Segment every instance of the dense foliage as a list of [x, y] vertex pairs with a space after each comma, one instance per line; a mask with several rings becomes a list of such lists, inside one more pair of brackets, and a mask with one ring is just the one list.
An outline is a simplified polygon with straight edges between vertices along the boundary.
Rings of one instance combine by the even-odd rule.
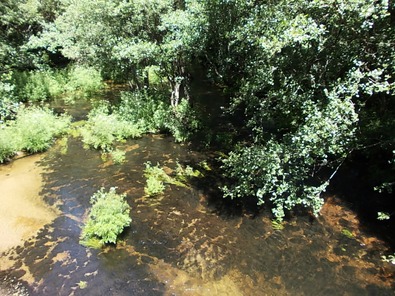
[[89, 147], [106, 151], [111, 151], [113, 148], [114, 141], [121, 141], [130, 138], [140, 137], [142, 133], [141, 129], [136, 125], [131, 124], [130, 122], [117, 116], [117, 114], [110, 114], [106, 108], [96, 108], [88, 116], [88, 120], [85, 125], [80, 130], [84, 143]]
[[[207, 5], [210, 17], [221, 30], [211, 31], [211, 40], [220, 40], [217, 44], [210, 43], [214, 70], [220, 72], [219, 79], [230, 86], [233, 96], [232, 107], [233, 111], [241, 113], [248, 137], [223, 160], [224, 173], [233, 181], [223, 188], [225, 195], [231, 197], [256, 196], [260, 204], [270, 199], [274, 216], [280, 220], [285, 216], [284, 210], [290, 210], [299, 205], [309, 208], [317, 215], [323, 203], [322, 194], [338, 167], [351, 152], [360, 149], [367, 144], [382, 145], [390, 150], [394, 143], [393, 135], [380, 139], [367, 138], [371, 123], [376, 125], [375, 135], [382, 132], [383, 118], [387, 119], [385, 124], [394, 127], [393, 114], [393, 102], [394, 89], [393, 78], [395, 68], [393, 51], [394, 43], [393, 8], [388, 1], [318, 1], [277, 1], [269, 3], [252, 1], [210, 1]], [[218, 19], [218, 14], [221, 10], [234, 17]]]
[[104, 85], [100, 73], [95, 69], [91, 67], [85, 67], [77, 65], [59, 70], [36, 70], [28, 72], [14, 72], [12, 82], [15, 86], [14, 95], [19, 101], [28, 102], [37, 102], [46, 101], [60, 97], [71, 99], [89, 97], [98, 92]]

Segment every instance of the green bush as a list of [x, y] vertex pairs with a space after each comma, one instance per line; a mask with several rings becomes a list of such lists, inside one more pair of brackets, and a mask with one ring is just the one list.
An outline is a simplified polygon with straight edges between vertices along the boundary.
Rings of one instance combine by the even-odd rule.
[[50, 147], [56, 137], [64, 133], [70, 124], [70, 116], [55, 116], [49, 109], [34, 107], [20, 109], [15, 121], [7, 121], [8, 125], [4, 124], [0, 127], [0, 164], [8, 158], [14, 155], [16, 151], [23, 150], [31, 153], [43, 151]]
[[18, 149], [18, 144], [16, 140], [15, 135], [13, 135], [10, 128], [0, 127], [0, 163], [1, 163], [5, 162], [8, 158], [12, 157]]
[[12, 127], [20, 140], [20, 149], [33, 153], [43, 151], [49, 148], [53, 142], [54, 138], [64, 133], [69, 126], [71, 120], [69, 116], [55, 116], [49, 109], [33, 107], [23, 109], [18, 113], [16, 121]]
[[155, 178], [154, 176], [151, 176], [147, 178], [146, 185], [144, 188], [144, 192], [149, 196], [153, 196], [161, 194], [164, 192], [165, 188], [164, 182], [160, 180]]
[[65, 86], [65, 90], [70, 93], [76, 92], [80, 95], [85, 96], [83, 97], [88, 97], [95, 93], [103, 87], [103, 83], [102, 78], [99, 71], [91, 67], [85, 67], [77, 65], [68, 70], [67, 82]]
[[201, 123], [197, 113], [190, 105], [187, 100], [183, 100], [169, 113], [169, 117], [166, 126], [174, 137], [177, 142], [184, 142], [190, 139], [201, 127]]
[[177, 142], [184, 142], [190, 139], [201, 127], [201, 123], [196, 112], [186, 100], [181, 101], [179, 105], [173, 108], [165, 100], [164, 95], [158, 92], [152, 95], [147, 91], [136, 91], [134, 92], [123, 92], [121, 98], [121, 102], [115, 111], [121, 117], [126, 120], [138, 125], [145, 132], [152, 132], [169, 131], [174, 137]]
[[146, 167], [144, 171], [144, 175], [147, 179], [146, 181], [146, 185], [144, 189], [145, 193], [149, 196], [154, 196], [163, 193], [165, 189], [165, 182], [170, 184], [171, 179], [158, 164], [154, 167], [150, 162], [146, 162], [145, 165]]
[[18, 72], [14, 73], [13, 77], [14, 83], [16, 87], [16, 94], [20, 101], [26, 101], [33, 101], [32, 102], [48, 100], [59, 96], [66, 91], [64, 88], [67, 78], [67, 74], [65, 70], [60, 70], [56, 71], [50, 70], [40, 70], [42, 71], [35, 70], [37, 71], [25, 72]]
[[142, 131], [138, 125], [126, 121], [116, 114], [108, 114], [108, 111], [103, 108], [99, 108], [92, 111], [88, 116], [88, 120], [85, 125], [81, 129], [81, 134], [83, 138], [83, 142], [90, 147], [103, 150], [104, 151], [111, 151], [113, 143], [116, 141], [121, 141], [130, 138], [141, 137]]
[[104, 192], [104, 188], [102, 188], [91, 197], [91, 201], [92, 207], [89, 213], [88, 219], [82, 229], [81, 238], [81, 243], [86, 246], [97, 245], [97, 241], [101, 245], [108, 243], [116, 243], [118, 235], [121, 234], [125, 227], [129, 226], [132, 220], [129, 215], [130, 211], [130, 207], [125, 200], [126, 194], [116, 194], [116, 188], [112, 187], [108, 192]]

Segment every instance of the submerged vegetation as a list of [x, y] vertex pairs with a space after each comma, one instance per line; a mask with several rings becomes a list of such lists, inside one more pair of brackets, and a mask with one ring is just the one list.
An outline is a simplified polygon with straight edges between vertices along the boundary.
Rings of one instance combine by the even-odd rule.
[[194, 178], [203, 177], [202, 173], [198, 170], [193, 169], [190, 165], [183, 166], [177, 161], [175, 170], [171, 174], [167, 174], [164, 169], [158, 164], [155, 166], [150, 163], [152, 162], [146, 162], [145, 165], [144, 175], [146, 178], [146, 185], [144, 188], [145, 193], [149, 196], [153, 196], [163, 194], [166, 188], [166, 184], [172, 184], [177, 186], [186, 187], [190, 179]]

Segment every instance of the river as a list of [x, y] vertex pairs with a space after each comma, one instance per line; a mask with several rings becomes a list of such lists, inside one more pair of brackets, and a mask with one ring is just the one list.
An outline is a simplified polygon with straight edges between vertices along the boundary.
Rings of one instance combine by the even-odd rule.
[[[144, 162], [158, 163], [171, 173], [178, 163], [194, 165], [213, 157], [195, 150], [189, 145], [175, 143], [172, 137], [161, 135], [146, 135], [139, 139], [129, 140], [118, 147], [126, 151], [126, 162], [120, 166], [102, 159], [98, 151], [84, 149], [80, 139], [71, 137], [61, 140], [47, 152], [37, 156], [27, 156], [0, 167], [0, 188], [10, 188], [0, 192], [3, 206], [5, 198], [11, 206], [2, 209], [2, 240], [9, 240], [3, 247], [0, 262], [0, 294], [11, 295], [225, 295], [394, 295], [394, 266], [381, 260], [380, 256], [388, 251], [388, 246], [378, 238], [366, 232], [354, 212], [335, 196], [329, 196], [318, 220], [306, 215], [292, 217], [284, 223], [284, 229], [277, 229], [272, 225], [268, 210], [255, 211], [247, 205], [222, 199], [218, 193], [216, 180], [210, 177], [194, 180], [189, 188], [168, 185], [164, 195], [148, 198], [144, 193], [145, 180], [143, 174]], [[132, 224], [124, 232], [117, 245], [97, 250], [84, 247], [79, 242], [81, 227], [90, 207], [89, 199], [97, 190], [116, 186], [119, 193], [126, 193], [131, 209]]]

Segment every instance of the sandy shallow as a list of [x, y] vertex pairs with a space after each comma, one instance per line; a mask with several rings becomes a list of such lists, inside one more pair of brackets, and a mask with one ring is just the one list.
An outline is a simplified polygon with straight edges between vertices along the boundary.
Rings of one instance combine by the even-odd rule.
[[56, 211], [45, 203], [39, 195], [42, 188], [43, 179], [42, 178], [42, 167], [38, 166], [38, 162], [42, 157], [39, 155], [34, 155], [15, 160], [9, 165], [0, 165], [0, 253], [1, 253], [12, 247], [20, 245], [27, 239], [35, 235], [38, 230], [55, 219], [56, 215]]

